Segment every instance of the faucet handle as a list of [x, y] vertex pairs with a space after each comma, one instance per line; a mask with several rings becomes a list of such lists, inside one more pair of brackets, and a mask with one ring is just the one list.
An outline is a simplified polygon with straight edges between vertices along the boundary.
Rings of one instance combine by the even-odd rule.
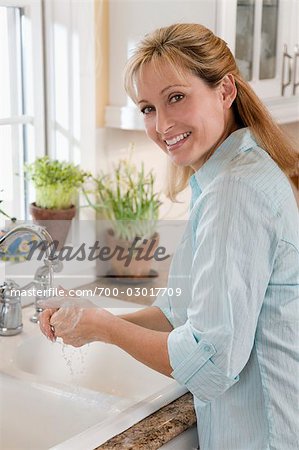
[[21, 301], [20, 296], [12, 294], [12, 291], [20, 288], [13, 280], [8, 280], [0, 286], [0, 335], [7, 336], [15, 335], [21, 332], [23, 327], [22, 320], [22, 312]]
[[7, 279], [4, 283], [0, 285], [0, 299], [1, 301], [7, 299], [16, 299], [16, 301], [20, 300], [20, 297], [11, 295], [11, 291], [19, 289], [19, 285], [12, 280], [11, 279]]

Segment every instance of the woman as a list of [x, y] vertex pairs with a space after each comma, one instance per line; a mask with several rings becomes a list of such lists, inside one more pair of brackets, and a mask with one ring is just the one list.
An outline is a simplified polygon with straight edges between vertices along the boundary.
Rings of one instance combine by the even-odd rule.
[[257, 97], [240, 75], [234, 59], [225, 42], [201, 25], [177, 24], [156, 31], [143, 40], [128, 63], [125, 79], [126, 89], [142, 112], [147, 134], [168, 155], [170, 164], [169, 195], [173, 200], [189, 181], [192, 191], [190, 223], [173, 259], [168, 286], [183, 288], [181, 297], [158, 297], [153, 306], [139, 312], [118, 317], [99, 309], [81, 308], [79, 312], [67, 307], [43, 311], [40, 323], [42, 331], [50, 338], [62, 337], [65, 343], [78, 346], [97, 339], [117, 345], [148, 366], [175, 379], [193, 393], [198, 422], [200, 450], [289, 450], [297, 448], [297, 430], [298, 374], [296, 342], [298, 338], [299, 257], [298, 210], [286, 173], [294, 168], [297, 161], [296, 155]]

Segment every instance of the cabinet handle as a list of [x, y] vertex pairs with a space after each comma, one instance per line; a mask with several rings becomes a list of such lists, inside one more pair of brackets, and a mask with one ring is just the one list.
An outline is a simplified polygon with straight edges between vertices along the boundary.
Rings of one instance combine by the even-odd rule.
[[299, 81], [296, 82], [297, 68], [297, 61], [299, 54], [299, 47], [298, 44], [295, 48], [294, 59], [294, 73], [293, 90], [293, 95], [296, 95], [296, 90], [299, 85]]
[[[288, 53], [287, 50], [287, 46], [285, 43], [284, 47], [283, 58], [282, 74], [282, 78], [281, 95], [284, 96], [285, 91], [286, 87], [290, 85], [291, 84], [292, 74], [291, 62], [292, 58]], [[288, 80], [285, 84], [284, 82], [284, 79], [285, 69], [286, 59], [288, 59]]]

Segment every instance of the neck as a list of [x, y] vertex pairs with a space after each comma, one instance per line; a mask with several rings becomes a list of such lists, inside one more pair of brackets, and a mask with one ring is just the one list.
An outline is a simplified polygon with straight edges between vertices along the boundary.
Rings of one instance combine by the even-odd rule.
[[[206, 155], [201, 165], [201, 168], [205, 163], [212, 155], [219, 146], [226, 140], [228, 136], [238, 129], [241, 128], [236, 121], [233, 112], [230, 108], [228, 118], [225, 124], [223, 132], [219, 139], [217, 141]], [[200, 168], [191, 166], [195, 172]]]

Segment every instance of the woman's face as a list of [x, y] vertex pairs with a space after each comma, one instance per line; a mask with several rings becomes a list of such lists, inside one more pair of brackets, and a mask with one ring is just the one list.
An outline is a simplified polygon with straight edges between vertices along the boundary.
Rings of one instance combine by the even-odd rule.
[[230, 75], [226, 76], [217, 88], [212, 88], [199, 78], [188, 71], [180, 78], [168, 63], [163, 64], [161, 70], [157, 71], [149, 62], [142, 72], [142, 76], [137, 81], [137, 93], [138, 105], [143, 114], [146, 131], [150, 139], [157, 143], [176, 165], [183, 166], [191, 166], [194, 170], [198, 170], [220, 144], [233, 131], [237, 128], [232, 111], [230, 107], [236, 95], [236, 90], [233, 79]]

